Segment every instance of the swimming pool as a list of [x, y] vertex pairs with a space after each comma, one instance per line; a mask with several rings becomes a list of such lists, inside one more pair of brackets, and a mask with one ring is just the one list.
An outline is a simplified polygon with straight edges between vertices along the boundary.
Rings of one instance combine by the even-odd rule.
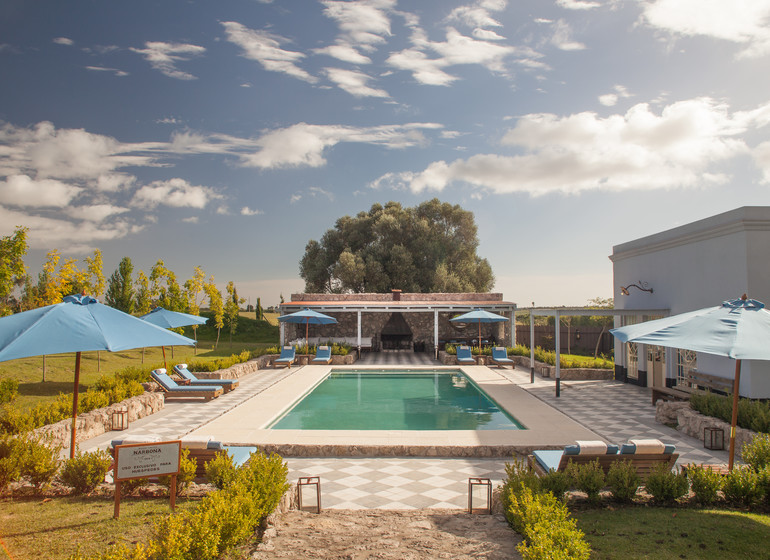
[[271, 429], [334, 430], [520, 430], [524, 428], [518, 421], [502, 409], [483, 391], [459, 370], [349, 370], [332, 372], [267, 427]]

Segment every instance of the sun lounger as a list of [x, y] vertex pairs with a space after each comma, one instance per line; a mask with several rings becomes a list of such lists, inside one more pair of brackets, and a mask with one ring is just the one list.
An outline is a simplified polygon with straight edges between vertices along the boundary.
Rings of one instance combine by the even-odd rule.
[[273, 363], [274, 367], [281, 366], [289, 367], [295, 362], [296, 358], [295, 354], [295, 350], [293, 346], [284, 346], [279, 357]]
[[225, 394], [239, 386], [239, 380], [219, 379], [199, 379], [187, 369], [187, 364], [182, 363], [173, 366], [173, 371], [188, 383], [183, 386], [204, 387], [221, 386], [224, 390]]
[[323, 345], [317, 347], [316, 356], [313, 358], [311, 363], [316, 364], [329, 364], [332, 362], [331, 351], [331, 347]]
[[188, 385], [182, 386], [177, 384], [166, 372], [165, 368], [161, 368], [152, 371], [151, 376], [160, 386], [167, 398], [203, 397], [207, 401], [217, 397], [225, 391], [221, 385], [202, 387], [196, 387]]
[[515, 368], [515, 362], [508, 357], [506, 347], [494, 347], [492, 351], [491, 361], [495, 364], [499, 366], [505, 366], [509, 365], [513, 368]]
[[661, 463], [668, 464], [669, 468], [673, 468], [679, 455], [675, 451], [675, 445], [665, 444], [657, 440], [632, 440], [620, 447], [599, 441], [587, 441], [579, 442], [575, 445], [568, 445], [562, 450], [535, 450], [528, 458], [530, 464], [537, 473], [544, 474], [551, 470], [564, 471], [570, 462], [579, 463], [587, 463], [597, 460], [606, 474], [611, 465], [619, 461], [630, 461], [642, 479], [646, 479], [654, 467]]
[[476, 362], [472, 355], [470, 347], [466, 346], [458, 346], [457, 351], [456, 360], [459, 365], [476, 365]]

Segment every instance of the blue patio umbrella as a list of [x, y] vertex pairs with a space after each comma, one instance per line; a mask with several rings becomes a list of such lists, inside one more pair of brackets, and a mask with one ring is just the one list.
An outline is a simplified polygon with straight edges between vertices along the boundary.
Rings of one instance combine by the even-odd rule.
[[169, 345], [194, 345], [193, 340], [169, 331], [100, 303], [88, 296], [75, 295], [65, 297], [63, 302], [0, 318], [0, 362], [33, 356], [76, 352], [73, 404], [73, 418], [70, 456], [74, 458], [76, 439], [76, 425], [81, 352], [106, 350], [113, 352], [136, 348]]
[[278, 319], [281, 322], [304, 324], [306, 325], [306, 347], [309, 348], [308, 339], [309, 324], [319, 325], [328, 324], [335, 324], [338, 322], [336, 318], [314, 311], [308, 308], [305, 308], [297, 312], [285, 315], [279, 316]]
[[613, 329], [609, 332], [622, 342], [632, 342], [690, 350], [729, 357], [736, 360], [734, 382], [729, 454], [729, 468], [733, 469], [741, 367], [742, 359], [770, 360], [770, 314], [763, 303], [747, 298], [745, 294], [742, 298], [723, 302], [720, 306], [712, 307], [638, 324]]
[[148, 313], [139, 317], [143, 320], [165, 329], [178, 328], [186, 326], [205, 324], [207, 322], [207, 318], [191, 314], [173, 311], [161, 307], [157, 307]]
[[508, 321], [509, 319], [503, 316], [483, 310], [477, 308], [474, 310], [450, 319], [451, 322], [466, 323], [478, 322], [478, 331], [479, 349], [481, 346], [481, 323], [490, 323]]
[[[156, 307], [148, 313], [139, 317], [141, 319], [165, 329], [178, 328], [186, 326], [205, 324], [208, 319], [200, 316], [175, 311], [171, 311], [161, 307]], [[168, 369], [166, 364], [165, 345], [163, 348], [164, 366]], [[197, 346], [197, 335], [194, 329], [194, 339]], [[173, 345], [172, 347], [172, 360], [173, 358]]]

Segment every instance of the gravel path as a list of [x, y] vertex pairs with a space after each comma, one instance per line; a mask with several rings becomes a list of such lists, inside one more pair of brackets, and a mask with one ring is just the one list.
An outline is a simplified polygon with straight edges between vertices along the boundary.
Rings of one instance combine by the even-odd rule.
[[521, 539], [508, 525], [501, 515], [469, 514], [452, 510], [395, 511], [391, 510], [324, 510], [320, 515], [301, 511], [292, 511], [277, 516], [275, 526], [267, 530], [264, 541], [250, 557], [255, 560], [322, 558], [329, 560], [431, 560], [435, 559], [478, 560], [505, 560], [522, 558], [516, 548]]

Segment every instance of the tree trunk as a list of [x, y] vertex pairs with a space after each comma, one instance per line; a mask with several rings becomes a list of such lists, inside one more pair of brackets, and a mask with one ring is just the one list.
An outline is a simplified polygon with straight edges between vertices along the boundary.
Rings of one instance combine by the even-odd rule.
[[214, 347], [214, 349], [217, 349], [220, 336], [221, 329], [219, 327], [217, 330], [217, 338]]
[[606, 328], [603, 324], [602, 326], [602, 330], [599, 335], [597, 341], [595, 348], [594, 357], [594, 359], [597, 359], [598, 355], [599, 346], [600, 346], [603, 334], [605, 332]]

